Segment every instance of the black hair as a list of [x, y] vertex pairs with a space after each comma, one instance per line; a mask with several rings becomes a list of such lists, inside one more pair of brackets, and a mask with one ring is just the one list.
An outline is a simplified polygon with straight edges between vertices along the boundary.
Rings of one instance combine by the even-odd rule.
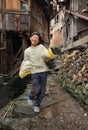
[[31, 36], [35, 35], [39, 35], [40, 37], [40, 33], [38, 32], [35, 32], [31, 33]]
[[41, 41], [41, 37], [39, 32], [35, 32], [31, 33], [30, 37], [34, 35], [38, 35], [39, 37], [40, 42]]
[[42, 40], [41, 41], [41, 36], [39, 32], [35, 32], [31, 33], [29, 37], [32, 37], [34, 35], [38, 35], [39, 37], [39, 43], [37, 44], [40, 44]]

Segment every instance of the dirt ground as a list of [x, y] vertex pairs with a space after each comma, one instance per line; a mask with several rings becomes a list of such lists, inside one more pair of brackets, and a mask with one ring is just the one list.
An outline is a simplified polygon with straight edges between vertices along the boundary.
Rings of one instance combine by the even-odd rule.
[[[27, 105], [27, 97], [30, 90], [31, 84], [28, 84], [24, 94], [22, 95], [16, 100], [15, 105], [16, 106], [14, 112], [12, 113], [8, 113], [8, 114], [5, 118], [1, 118], [4, 117], [0, 114], [1, 117], [0, 120], [1, 124], [3, 124], [0, 130], [88, 130], [88, 115], [79, 104], [75, 99], [74, 99], [60, 86], [59, 85], [58, 81], [55, 74], [51, 74], [48, 76], [47, 87], [47, 91], [45, 95], [45, 97], [41, 105], [41, 109], [40, 113], [36, 114], [33, 112], [33, 108]], [[2, 112], [3, 114], [3, 111]]]

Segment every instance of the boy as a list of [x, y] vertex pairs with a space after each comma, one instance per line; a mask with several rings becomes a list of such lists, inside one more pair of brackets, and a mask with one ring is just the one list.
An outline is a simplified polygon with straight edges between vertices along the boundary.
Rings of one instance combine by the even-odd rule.
[[55, 58], [55, 56], [52, 52], [51, 49], [47, 49], [44, 47], [45, 46], [41, 44], [41, 38], [39, 33], [37, 32], [33, 32], [30, 37], [31, 46], [27, 48], [24, 52], [24, 60], [23, 60], [24, 62], [28, 61], [29, 63], [29, 67], [31, 72], [32, 84], [32, 88], [28, 98], [28, 103], [29, 105], [33, 105], [33, 101], [35, 100], [35, 103], [33, 107], [34, 111], [35, 112], [39, 112], [40, 110], [40, 105], [44, 97], [44, 94], [46, 90], [47, 74], [47, 73], [49, 70], [47, 65], [46, 64], [46, 60], [53, 59]]

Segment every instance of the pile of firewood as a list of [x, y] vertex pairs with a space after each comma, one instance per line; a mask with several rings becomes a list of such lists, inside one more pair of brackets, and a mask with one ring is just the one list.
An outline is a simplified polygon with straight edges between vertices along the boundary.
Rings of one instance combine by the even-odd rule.
[[88, 47], [82, 47], [84, 48], [80, 48], [73, 50], [69, 50], [71, 51], [66, 52], [61, 56], [62, 64], [58, 73], [58, 77], [59, 81], [64, 88], [67, 88], [65, 89], [73, 95], [71, 96], [74, 96], [85, 109], [88, 110]]

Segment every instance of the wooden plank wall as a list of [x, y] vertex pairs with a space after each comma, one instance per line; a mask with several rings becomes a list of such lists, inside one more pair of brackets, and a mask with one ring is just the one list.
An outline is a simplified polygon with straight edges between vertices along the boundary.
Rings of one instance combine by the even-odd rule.
[[0, 13], [0, 30], [2, 30], [2, 21], [1, 23], [2, 19], [2, 15]]
[[6, 0], [6, 9], [20, 9], [20, 0]]
[[70, 0], [69, 4], [67, 5], [66, 6], [67, 12], [65, 9], [66, 14], [65, 16], [66, 24], [65, 28], [66, 28], [65, 34], [67, 34], [65, 40], [66, 38], [64, 45], [63, 50], [67, 50], [75, 47], [80, 46], [86, 43], [87, 43], [88, 39], [88, 21], [87, 17], [88, 19], [88, 14], [87, 12], [83, 13], [82, 10], [84, 9], [88, 9], [87, 4], [88, 0], [80, 0], [80, 3], [79, 0]]
[[78, 39], [83, 37], [88, 34], [88, 21], [83, 19], [84, 18], [79, 17], [76, 15], [73, 14], [77, 14], [77, 13], [81, 15], [82, 16], [87, 16], [88, 18], [88, 13], [82, 13], [82, 10], [86, 8], [87, 7], [86, 3], [87, 5], [87, 0], [80, 0], [80, 2], [77, 1], [79, 0], [73, 0], [75, 1], [71, 0], [70, 0], [69, 7], [67, 5], [66, 8], [67, 8], [69, 12], [71, 11], [72, 12], [70, 16], [70, 13], [68, 13], [66, 13], [65, 18], [66, 19], [68, 20], [69, 18], [69, 21], [66, 21], [66, 26], [68, 23], [69, 27], [68, 30], [69, 28], [68, 38], [69, 39], [73, 39], [71, 41], [69, 40], [68, 40], [68, 44], [69, 42], [74, 41], [74, 37], [78, 37]]
[[0, 1], [0, 9], [1, 7], [1, 0]]
[[[82, 19], [78, 19], [77, 25], [77, 29], [79, 34], [79, 38], [84, 37], [82, 36], [88, 35], [88, 21]], [[86, 12], [87, 13], [82, 13], [82, 10], [87, 8], [87, 4], [88, 0], [80, 0], [80, 2], [78, 4], [78, 13], [88, 17], [88, 13]]]
[[49, 34], [48, 29], [49, 31], [48, 26], [48, 21], [45, 16], [45, 15], [42, 11], [40, 6], [36, 3], [35, 2], [34, 0], [33, 0], [31, 8], [31, 27], [30, 25], [31, 31], [36, 31], [41, 32], [39, 33], [43, 36], [42, 37], [46, 43], [49, 43]]
[[[0, 11], [0, 30], [2, 30], [2, 15]], [[0, 0], [0, 10], [2, 7], [2, 1]]]

